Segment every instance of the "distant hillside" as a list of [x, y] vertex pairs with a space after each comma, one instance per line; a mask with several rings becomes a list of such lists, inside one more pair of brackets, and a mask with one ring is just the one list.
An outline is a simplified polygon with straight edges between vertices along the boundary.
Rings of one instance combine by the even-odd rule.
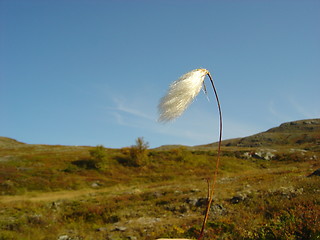
[[[266, 131], [246, 137], [230, 139], [222, 141], [222, 146], [229, 147], [260, 147], [283, 146], [287, 145], [290, 146], [295, 146], [299, 145], [314, 151], [320, 151], [320, 119], [308, 119], [304, 120], [295, 121], [284, 123], [277, 127], [272, 128]], [[21, 147], [28, 145], [26, 144], [10, 138], [4, 137], [0, 137], [0, 147], [10, 148]], [[193, 147], [180, 145], [166, 145], [155, 148], [158, 150], [168, 150], [182, 147], [190, 149], [197, 148], [202, 148], [215, 147], [219, 144], [217, 142], [209, 144], [194, 146]]]
[[[284, 123], [277, 127], [272, 128], [264, 132], [253, 135], [248, 137], [225, 140], [222, 143], [223, 146], [251, 147], [263, 147], [287, 145], [303, 145], [312, 147], [313, 150], [320, 150], [320, 119], [309, 119], [303, 120], [295, 121]], [[217, 146], [217, 143], [212, 143], [212, 144], [197, 146], [200, 147], [210, 147]]]
[[18, 141], [11, 138], [3, 137], [0, 136], [0, 147], [16, 147], [14, 146], [25, 144], [23, 143]]

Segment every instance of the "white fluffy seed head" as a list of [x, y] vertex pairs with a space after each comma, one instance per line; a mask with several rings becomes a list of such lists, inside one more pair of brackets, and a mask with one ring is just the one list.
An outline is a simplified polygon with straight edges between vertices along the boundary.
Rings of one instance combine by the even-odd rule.
[[184, 112], [200, 91], [203, 85], [205, 77], [210, 72], [205, 69], [196, 69], [187, 73], [182, 76], [177, 80], [171, 84], [167, 93], [160, 101], [158, 108], [160, 114], [159, 119], [160, 122], [166, 122], [174, 119], [180, 116]]

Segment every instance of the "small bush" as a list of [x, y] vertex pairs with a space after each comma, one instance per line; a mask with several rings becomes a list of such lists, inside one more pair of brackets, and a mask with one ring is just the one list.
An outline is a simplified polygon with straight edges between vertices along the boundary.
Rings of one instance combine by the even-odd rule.
[[143, 138], [144, 137], [138, 137], [136, 140], [136, 144], [130, 147], [130, 158], [134, 166], [141, 166], [146, 164], [147, 162], [147, 150], [149, 147], [149, 146], [148, 142], [145, 142]]
[[107, 155], [106, 156], [106, 152], [104, 146], [100, 145], [99, 145], [94, 148], [95, 149], [89, 150], [89, 152], [91, 157], [94, 164], [97, 169], [101, 168], [101, 164], [105, 159]]

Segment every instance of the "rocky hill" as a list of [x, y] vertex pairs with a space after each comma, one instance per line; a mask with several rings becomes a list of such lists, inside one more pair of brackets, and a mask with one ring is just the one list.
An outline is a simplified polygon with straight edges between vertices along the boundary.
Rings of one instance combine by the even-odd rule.
[[[253, 135], [248, 137], [225, 140], [222, 143], [223, 146], [250, 147], [259, 147], [282, 146], [286, 145], [293, 146], [302, 145], [307, 148], [309, 147], [315, 150], [320, 150], [320, 119], [309, 119], [303, 120], [295, 121], [284, 123], [277, 127], [272, 128], [264, 132]], [[200, 146], [202, 147], [210, 147], [215, 146], [218, 144], [216, 143], [205, 145]]]

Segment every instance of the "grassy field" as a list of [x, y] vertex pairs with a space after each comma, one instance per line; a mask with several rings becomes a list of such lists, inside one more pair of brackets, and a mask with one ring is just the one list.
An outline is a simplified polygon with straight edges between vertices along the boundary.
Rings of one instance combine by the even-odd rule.
[[[144, 158], [139, 164], [133, 159], [130, 148], [118, 149], [103, 149], [103, 158], [98, 161], [89, 153], [96, 148], [90, 147], [83, 147], [13, 144], [1, 146], [0, 155], [0, 214], [0, 239], [114, 239], [153, 239], [164, 237], [196, 238], [199, 232], [206, 202], [206, 178], [212, 174], [216, 155], [215, 148], [195, 148], [177, 147], [166, 150], [156, 149], [146, 150]], [[205, 239], [320, 239], [319, 215], [320, 209], [320, 176], [306, 177], [320, 167], [319, 161], [320, 152], [306, 151], [302, 148], [284, 147], [263, 149], [236, 147], [223, 147], [219, 178]], [[272, 152], [273, 158], [269, 160], [258, 157], [263, 153]]]

